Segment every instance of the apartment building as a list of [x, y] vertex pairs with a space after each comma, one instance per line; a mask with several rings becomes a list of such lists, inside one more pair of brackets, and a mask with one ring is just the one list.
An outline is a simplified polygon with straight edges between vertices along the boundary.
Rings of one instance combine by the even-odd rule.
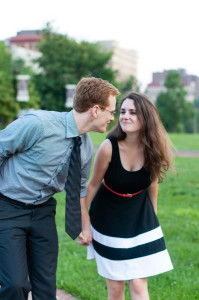
[[137, 64], [138, 56], [136, 51], [135, 50], [131, 50], [125, 49], [120, 47], [118, 42], [116, 41], [111, 40], [109, 41], [99, 41], [100, 47], [101, 45], [102, 50], [110, 51], [114, 53], [110, 61], [109, 65], [112, 69], [117, 71], [117, 79], [120, 81], [127, 79], [131, 76], [132, 76], [137, 79]]
[[[176, 70], [172, 70], [179, 73], [181, 82], [184, 86], [185, 91], [187, 92], [186, 99], [188, 101], [193, 103], [194, 99], [198, 99], [199, 97], [199, 77], [198, 77], [194, 75], [187, 74], [185, 69], [178, 69]], [[162, 72], [154, 72], [152, 76], [152, 81], [149, 85], [148, 83], [146, 90], [146, 94], [155, 102], [159, 93], [161, 92], [165, 92], [166, 90], [165, 85], [164, 87], [164, 82], [170, 70], [165, 70]]]
[[42, 35], [40, 30], [26, 30], [18, 32], [17, 31], [17, 36], [13, 37], [9, 39], [10, 46], [15, 46], [22, 47], [28, 50], [38, 51], [38, 50], [37, 46], [41, 39], [42, 39]]

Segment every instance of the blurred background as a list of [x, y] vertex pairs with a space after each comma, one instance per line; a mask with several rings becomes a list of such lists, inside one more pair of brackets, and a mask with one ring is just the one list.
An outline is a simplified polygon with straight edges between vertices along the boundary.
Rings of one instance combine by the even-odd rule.
[[168, 132], [180, 132], [197, 133], [199, 129], [199, 68], [198, 61], [199, 45], [197, 41], [197, 1], [191, 0], [187, 3], [186, 1], [131, 0], [115, 1], [111, 0], [107, 1], [77, 0], [71, 1], [65, 0], [49, 1], [45, 0], [41, 1], [37, 0], [28, 2], [24, 0], [12, 1], [1, 2], [0, 38], [0, 127], [4, 127], [19, 115], [24, 113], [28, 109], [44, 109], [61, 111], [71, 109], [73, 93], [77, 82], [84, 76], [90, 76], [101, 77], [115, 84], [122, 91], [118, 101], [129, 92], [133, 90], [145, 93], [156, 103], [162, 120]]

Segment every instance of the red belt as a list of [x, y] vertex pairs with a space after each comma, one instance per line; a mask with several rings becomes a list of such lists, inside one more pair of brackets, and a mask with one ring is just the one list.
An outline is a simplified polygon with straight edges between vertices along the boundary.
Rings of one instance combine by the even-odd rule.
[[110, 188], [110, 187], [107, 186], [104, 180], [103, 179], [103, 183], [106, 188], [113, 193], [120, 196], [125, 197], [132, 197], [142, 192], [143, 190], [140, 191], [132, 194], [122, 194], [118, 193]]

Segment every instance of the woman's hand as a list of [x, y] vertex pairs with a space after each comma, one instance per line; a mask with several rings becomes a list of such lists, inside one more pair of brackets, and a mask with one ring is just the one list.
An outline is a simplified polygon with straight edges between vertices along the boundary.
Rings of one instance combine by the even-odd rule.
[[92, 236], [90, 228], [89, 230], [86, 230], [82, 231], [78, 237], [79, 241], [78, 239], [77, 244], [84, 246], [88, 246], [92, 241]]

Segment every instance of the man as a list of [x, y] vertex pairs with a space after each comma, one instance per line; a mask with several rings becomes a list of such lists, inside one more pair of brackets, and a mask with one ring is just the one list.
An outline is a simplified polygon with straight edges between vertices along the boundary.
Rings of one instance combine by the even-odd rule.
[[52, 197], [54, 193], [62, 191], [67, 183], [70, 162], [75, 138], [81, 136], [81, 187], [80, 191], [82, 219], [82, 231], [79, 235], [80, 244], [89, 244], [91, 237], [89, 231], [89, 219], [85, 201], [85, 196], [87, 195], [86, 184], [89, 174], [92, 157], [92, 143], [88, 134], [88, 131], [105, 132], [108, 124], [114, 119], [113, 114], [115, 109], [116, 97], [120, 92], [110, 83], [99, 78], [84, 78], [78, 83], [75, 93], [73, 110], [68, 113], [41, 111], [27, 114], [14, 121], [6, 128], [0, 132], [0, 300], [24, 300], [28, 298], [28, 293], [32, 289], [33, 300], [56, 300], [56, 273], [58, 246], [55, 216], [56, 200]]

